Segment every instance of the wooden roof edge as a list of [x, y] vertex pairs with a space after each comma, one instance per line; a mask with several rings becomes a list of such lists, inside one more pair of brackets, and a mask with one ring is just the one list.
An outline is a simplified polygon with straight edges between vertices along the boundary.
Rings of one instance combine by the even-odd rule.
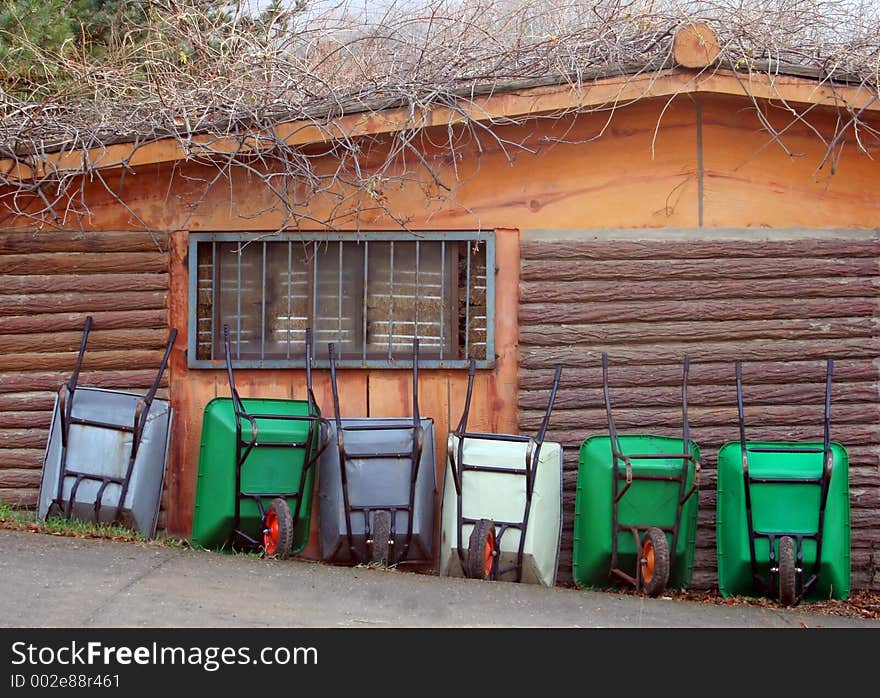
[[89, 149], [52, 153], [43, 158], [38, 172], [34, 173], [27, 164], [10, 159], [0, 159], [0, 168], [8, 178], [31, 179], [58, 170], [75, 170], [131, 168], [223, 154], [272, 147], [280, 140], [289, 146], [302, 146], [336, 140], [474, 121], [487, 121], [622, 107], [639, 100], [703, 94], [728, 95], [859, 111], [880, 112], [880, 100], [874, 91], [865, 86], [834, 82], [806, 75], [804, 69], [788, 75], [781, 64], [771, 64], [746, 72], [722, 64], [699, 69], [677, 67], [631, 73], [619, 68], [613, 74], [587, 81], [561, 82], [557, 79], [500, 83], [484, 93], [457, 97], [452, 105], [435, 105], [414, 115], [408, 107], [391, 107], [375, 111], [358, 111], [318, 120], [299, 120], [277, 124], [270, 133], [255, 131], [234, 135], [197, 134], [187, 138], [165, 137], [149, 141], [118, 143]]

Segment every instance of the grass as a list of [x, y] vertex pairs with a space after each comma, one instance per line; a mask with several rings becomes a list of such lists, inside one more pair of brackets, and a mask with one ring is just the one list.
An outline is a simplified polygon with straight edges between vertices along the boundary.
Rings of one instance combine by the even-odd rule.
[[[100, 524], [57, 516], [50, 517], [45, 520], [39, 519], [33, 511], [18, 509], [6, 502], [0, 501], [0, 529], [24, 531], [74, 538], [97, 539], [185, 548], [191, 547], [186, 539], [162, 535], [154, 539], [148, 539], [138, 531], [119, 525]], [[262, 551], [234, 550], [218, 550], [213, 552], [219, 552], [236, 556], [258, 559], [263, 559]]]
[[50, 517], [45, 520], [39, 519], [33, 511], [17, 509], [8, 503], [0, 501], [0, 528], [14, 530], [27, 531], [59, 536], [78, 538], [103, 539], [124, 542], [151, 543], [174, 547], [182, 547], [186, 545], [185, 541], [170, 537], [164, 537], [156, 539], [148, 539], [139, 532], [120, 525], [99, 524], [60, 517]]

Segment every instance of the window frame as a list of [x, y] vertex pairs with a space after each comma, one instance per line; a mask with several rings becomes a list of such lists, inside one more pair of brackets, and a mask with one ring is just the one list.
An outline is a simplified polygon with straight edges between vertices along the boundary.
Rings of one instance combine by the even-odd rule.
[[[494, 231], [419, 231], [415, 232], [377, 231], [355, 233], [286, 231], [279, 233], [253, 232], [189, 232], [188, 237], [188, 312], [187, 366], [191, 369], [216, 369], [226, 367], [225, 359], [197, 359], [198, 287], [198, 244], [208, 242], [220, 243], [275, 242], [386, 242], [445, 241], [449, 242], [478, 241], [486, 245], [486, 359], [476, 359], [476, 368], [494, 368], [496, 359], [495, 350], [495, 291], [497, 274]], [[391, 359], [338, 359], [336, 365], [341, 368], [377, 369], [412, 368], [412, 358]], [[295, 369], [304, 368], [306, 364], [304, 355], [288, 359], [235, 359], [232, 364], [235, 368]], [[458, 369], [469, 367], [470, 359], [419, 359], [419, 368]], [[329, 358], [315, 355], [311, 364], [315, 368], [329, 368]]]

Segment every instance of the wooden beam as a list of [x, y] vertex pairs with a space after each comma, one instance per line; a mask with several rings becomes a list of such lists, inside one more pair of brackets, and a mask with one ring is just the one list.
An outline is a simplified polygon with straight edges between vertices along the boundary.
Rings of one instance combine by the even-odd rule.
[[81, 333], [86, 315], [93, 316], [93, 330], [104, 330], [148, 328], [164, 328], [168, 325], [165, 308], [159, 308], [148, 310], [125, 310], [97, 311], [93, 308], [87, 308], [83, 311], [75, 312], [47, 313], [36, 315], [13, 315], [4, 317], [0, 316], [0, 334], [27, 334], [44, 332], [48, 327], [60, 332], [67, 331], [76, 331]]
[[164, 253], [126, 252], [74, 253], [39, 253], [0, 255], [0, 274], [34, 274], [41, 275], [58, 273], [63, 274], [96, 273], [121, 273], [144, 272], [161, 273], [167, 271], [167, 257]]
[[139, 274], [111, 273], [109, 274], [87, 274], [69, 275], [65, 274], [43, 275], [7, 275], [3, 277], [2, 286], [4, 294], [53, 293], [67, 291], [94, 291], [113, 292], [139, 290], [163, 290], [168, 288], [168, 273], [145, 273]]
[[[822, 361], [828, 356], [829, 348], [823, 343], [811, 340], [801, 341], [752, 340], [741, 342], [702, 343], [695, 345], [688, 343], [669, 343], [653, 346], [627, 345], [615, 347], [614, 352], [608, 354], [612, 365], [634, 365], [667, 364], [681, 361], [687, 352], [693, 361], [754, 361], [765, 360], [784, 361], [807, 360]], [[557, 365], [587, 367], [601, 365], [601, 348], [589, 345], [569, 345], [532, 348], [520, 348], [520, 365], [529, 368], [549, 368]], [[869, 359], [877, 357], [880, 352], [880, 338], [846, 338], [834, 341], [832, 350], [833, 355]]]
[[[823, 384], [825, 379], [825, 365], [823, 361], [759, 361], [744, 366], [745, 385], [772, 384], [792, 382]], [[644, 387], [681, 386], [682, 366], [680, 360], [671, 363], [653, 365], [611, 365], [610, 381], [615, 389]], [[689, 385], [735, 385], [734, 367], [728, 362], [696, 362], [691, 365], [689, 375]], [[880, 369], [873, 359], [854, 360], [849, 359], [836, 361], [834, 367], [834, 385], [879, 380]], [[566, 388], [600, 388], [602, 384], [602, 368], [598, 362], [594, 365], [586, 368], [566, 367], [563, 374], [562, 383]], [[519, 386], [521, 391], [539, 390], [549, 388], [554, 371], [553, 367], [535, 369], [521, 368], [519, 375]]]
[[147, 310], [165, 308], [166, 291], [152, 291], [134, 292], [130, 291], [113, 293], [93, 292], [75, 292], [17, 295], [0, 295], [0, 314], [27, 313], [41, 314], [76, 310], [86, 312], [98, 311]]
[[[86, 369], [93, 371], [101, 369], [114, 370], [122, 370], [133, 367], [153, 367], [158, 368], [164, 355], [164, 351], [132, 350], [87, 352], [83, 364]], [[76, 363], [77, 352], [62, 352], [40, 353], [32, 352], [15, 354], [0, 354], [0, 371], [19, 372], [46, 370], [67, 370], [72, 371]], [[20, 374], [23, 378], [28, 374]]]
[[0, 236], [0, 254], [39, 252], [164, 252], [167, 248], [167, 232], [121, 231], [91, 232], [79, 231], [46, 231], [42, 232], [3, 232]]
[[709, 300], [700, 302], [698, 310], [689, 301], [662, 301], [587, 303], [582, 304], [560, 303], [533, 303], [521, 305], [519, 315], [521, 326], [548, 323], [610, 323], [646, 321], [651, 322], [661, 318], [665, 321], [693, 321], [698, 317], [707, 321], [792, 319], [808, 317], [813, 318], [873, 316], [877, 314], [880, 303], [876, 297], [851, 298], [842, 303], [834, 299], [779, 299], [770, 304], [765, 300], [748, 299], [744, 300]]
[[[164, 349], [168, 338], [168, 332], [164, 329], [120, 329], [118, 330], [94, 330], [89, 333], [87, 349], [88, 353], [95, 351], [140, 349]], [[78, 351], [83, 334], [76, 332], [47, 332], [35, 334], [26, 334], [0, 335], [0, 347], [3, 353], [12, 353]], [[42, 329], [48, 329], [52, 326], [48, 324]]]

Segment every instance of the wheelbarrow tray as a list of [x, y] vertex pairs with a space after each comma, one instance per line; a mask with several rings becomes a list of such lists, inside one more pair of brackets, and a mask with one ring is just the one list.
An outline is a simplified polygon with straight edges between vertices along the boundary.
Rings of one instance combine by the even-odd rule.
[[[168, 401], [153, 399], [132, 470], [129, 485], [121, 511], [120, 524], [140, 532], [145, 538], [152, 538], [155, 534], [170, 442], [172, 410]], [[133, 433], [89, 425], [69, 424], [66, 470], [102, 477], [124, 478], [129, 466]], [[137, 407], [144, 395], [134, 393], [78, 386], [74, 393], [71, 417], [127, 427], [133, 426]], [[76, 477], [66, 477], [61, 496], [63, 511], [51, 504], [58, 494], [58, 483], [61, 472], [62, 446], [60, 405], [56, 396], [43, 466], [38, 504], [38, 517], [43, 520], [52, 515], [66, 513]], [[82, 479], [78, 487], [71, 509], [71, 518], [91, 522], [95, 522], [95, 502], [102, 483], [96, 480]], [[112, 482], [103, 491], [98, 519], [99, 523], [111, 523], [114, 517], [122, 490], [121, 485]]]
[[[522, 582], [551, 587], [555, 585], [559, 559], [562, 518], [562, 446], [557, 443], [544, 441], [540, 450], [523, 550]], [[511, 473], [463, 470], [462, 475], [462, 490], [461, 515], [467, 518], [514, 522], [523, 522], [527, 497], [525, 476]], [[527, 443], [465, 438], [462, 453], [462, 462], [492, 468], [510, 468], [525, 472]], [[457, 549], [457, 495], [453, 475], [447, 466], [442, 502], [442, 517], [440, 571], [441, 576], [465, 576]], [[500, 569], [516, 565], [521, 531], [510, 527], [499, 539], [500, 552], [496, 567]], [[463, 523], [461, 534], [462, 553], [466, 559], [473, 524]], [[515, 571], [499, 577], [500, 581], [515, 581]], [[453, 447], [458, 451], [459, 437], [453, 436]]]
[[[232, 398], [215, 398], [206, 405], [203, 417], [198, 476], [191, 541], [194, 547], [209, 549], [223, 549], [228, 545], [234, 527], [236, 491], [236, 420]], [[306, 448], [260, 446], [252, 449], [241, 467], [241, 491], [245, 493], [293, 493], [299, 491], [302, 469], [308, 461]], [[269, 442], [305, 442], [308, 436], [309, 422], [257, 418], [258, 439]], [[248, 413], [288, 416], [309, 416], [308, 401], [274, 399], [247, 398], [241, 401]], [[300, 553], [308, 542], [314, 480], [314, 467], [306, 472], [299, 515], [294, 522], [292, 554]], [[239, 529], [258, 541], [262, 539], [262, 521], [256, 501], [246, 497], [241, 500]], [[242, 420], [243, 437], [251, 437], [248, 420]], [[286, 497], [292, 515], [296, 510], [296, 497]], [[310, 449], [317, 448], [319, 430], [316, 425]], [[270, 498], [263, 498], [264, 506], [268, 506]]]
[[[610, 573], [612, 552], [612, 513], [614, 465], [609, 435], [598, 435], [587, 438], [580, 447], [575, 507], [573, 551], [573, 579], [578, 586], [588, 588], [607, 588], [611, 583]], [[671, 526], [675, 524], [680, 487], [678, 482], [651, 480], [633, 480], [631, 487], [620, 499], [618, 505], [618, 523], [623, 526], [638, 526], [641, 533], [647, 526]], [[699, 493], [694, 493], [683, 506], [674, 564], [670, 570], [667, 588], [687, 588], [693, 573]], [[673, 454], [685, 452], [683, 439], [650, 434], [618, 435], [618, 441], [623, 454]], [[669, 476], [680, 476], [683, 466], [683, 458], [632, 460], [633, 473]], [[629, 531], [618, 532], [618, 568], [634, 574], [637, 568], [637, 550], [635, 540]], [[694, 481], [695, 465], [689, 460], [685, 490], [689, 489]], [[697, 444], [691, 441], [687, 452], [699, 462], [700, 454]], [[618, 461], [618, 472], [626, 472], [622, 462]]]
[[[392, 518], [394, 550], [402, 550], [407, 536], [411, 474], [411, 459], [347, 457], [346, 469], [349, 501], [351, 507], [375, 507], [378, 511], [394, 505], [399, 509]], [[336, 446], [337, 422], [330, 419], [332, 440], [319, 459], [320, 540], [322, 559], [338, 562], [353, 562], [348, 543], [339, 452]], [[433, 561], [434, 514], [437, 486], [433, 419], [423, 417], [420, 421], [425, 437], [416, 482], [411, 545], [404, 561]], [[407, 452], [412, 448], [413, 418], [343, 418], [346, 452], [355, 453]], [[351, 511], [352, 544], [360, 551], [366, 550], [367, 524], [363, 511]], [[380, 430], [349, 430], [350, 427], [384, 427]], [[373, 515], [369, 512], [371, 529]]]
[[[726, 442], [719, 451], [718, 458], [716, 527], [719, 587], [722, 596], [755, 595], [749, 545], [748, 524], [746, 514], [741, 441]], [[832, 470], [826, 504], [822, 548], [821, 568], [816, 585], [806, 599], [846, 599], [850, 593], [850, 537], [849, 464], [847, 450], [838, 442], [831, 442]], [[815, 533], [818, 529], [820, 489], [817, 485], [786, 483], [751, 483], [752, 521], [756, 531], [803, 533]], [[821, 476], [824, 453], [765, 453], [748, 451], [750, 476], [762, 478], [815, 478]], [[769, 539], [758, 535], [755, 539], [755, 552], [760, 574], [769, 579]], [[749, 441], [748, 448], [786, 447], [823, 449], [823, 443]], [[816, 559], [816, 541], [803, 538], [804, 576], [811, 575]]]

